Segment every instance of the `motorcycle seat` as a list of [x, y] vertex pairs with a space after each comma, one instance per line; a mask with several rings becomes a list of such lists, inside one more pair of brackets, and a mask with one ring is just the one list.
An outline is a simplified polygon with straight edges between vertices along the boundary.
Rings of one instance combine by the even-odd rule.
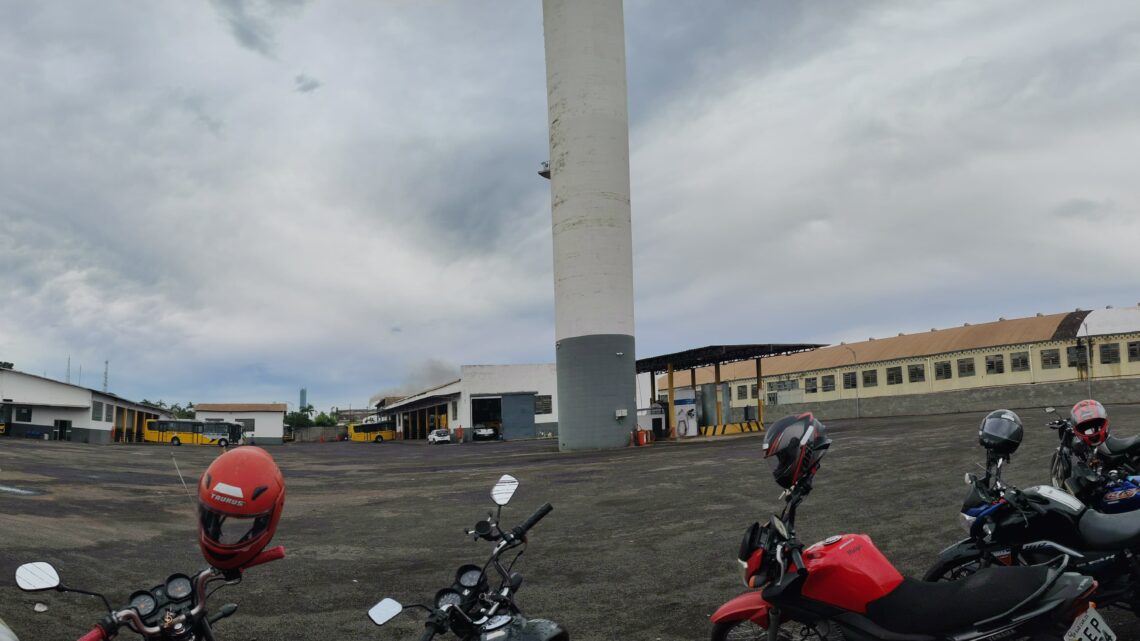
[[1128, 438], [1119, 438], [1109, 435], [1103, 444], [1102, 444], [1109, 454], [1116, 456], [1123, 454], [1127, 454], [1140, 453], [1140, 435], [1133, 436]]
[[1080, 519], [1078, 529], [1088, 548], [1096, 550], [1117, 550], [1125, 548], [1140, 549], [1140, 511], [1106, 514], [1086, 509]]
[[927, 582], [906, 578], [890, 593], [868, 604], [866, 617], [885, 630], [903, 634], [940, 635], [969, 627], [974, 623], [1002, 614], [1012, 609], [1039, 590], [1049, 580], [1049, 568], [1042, 566], [1020, 566], [1016, 567], [988, 567], [960, 580], [945, 582]]

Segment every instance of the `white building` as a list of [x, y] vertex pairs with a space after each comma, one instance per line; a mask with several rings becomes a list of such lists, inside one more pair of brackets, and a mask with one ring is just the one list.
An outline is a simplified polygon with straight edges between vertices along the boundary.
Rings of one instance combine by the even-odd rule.
[[533, 438], [556, 434], [558, 430], [556, 365], [552, 364], [529, 364], [525, 365], [469, 365], [461, 367], [461, 379], [408, 396], [381, 409], [381, 415], [396, 417], [398, 434], [404, 439], [424, 439], [433, 428], [449, 428], [455, 433], [462, 431], [464, 440], [471, 440], [471, 429], [481, 425], [495, 428], [506, 439]]
[[164, 409], [127, 400], [115, 395], [11, 369], [0, 369], [0, 430], [5, 436], [93, 443], [142, 441], [144, 422], [149, 419], [170, 418], [171, 414]]
[[288, 407], [283, 403], [271, 403], [265, 404], [249, 403], [227, 404], [211, 404], [203, 403], [195, 406], [195, 419], [203, 421], [223, 421], [240, 423], [245, 426], [245, 431], [254, 431], [254, 443], [258, 445], [273, 445], [282, 443], [284, 434], [284, 418]]

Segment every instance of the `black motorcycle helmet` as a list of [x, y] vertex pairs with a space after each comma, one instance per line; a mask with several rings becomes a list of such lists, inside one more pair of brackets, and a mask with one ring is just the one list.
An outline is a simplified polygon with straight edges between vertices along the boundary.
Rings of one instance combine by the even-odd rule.
[[1005, 409], [992, 411], [982, 420], [978, 437], [981, 446], [996, 455], [1001, 456], [1009, 456], [1018, 448], [1021, 443], [1024, 431], [1022, 422], [1016, 413]]
[[780, 486], [787, 489], [812, 476], [818, 468], [819, 461], [832, 441], [826, 436], [826, 427], [811, 414], [810, 411], [802, 414], [784, 417], [768, 428], [764, 438], [764, 456], [770, 465], [774, 479]]

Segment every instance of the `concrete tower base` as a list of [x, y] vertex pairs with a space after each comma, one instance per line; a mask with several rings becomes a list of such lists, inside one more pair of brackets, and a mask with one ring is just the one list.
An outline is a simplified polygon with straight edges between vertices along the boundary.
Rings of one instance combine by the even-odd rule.
[[[627, 446], [636, 421], [636, 407], [629, 406], [629, 401], [636, 398], [635, 343], [633, 336], [606, 334], [561, 339], [557, 347], [557, 380], [559, 398], [575, 399], [572, 403], [559, 403], [559, 442], [561, 450], [605, 449]], [[616, 409], [626, 409], [629, 416], [619, 421], [615, 416]]]

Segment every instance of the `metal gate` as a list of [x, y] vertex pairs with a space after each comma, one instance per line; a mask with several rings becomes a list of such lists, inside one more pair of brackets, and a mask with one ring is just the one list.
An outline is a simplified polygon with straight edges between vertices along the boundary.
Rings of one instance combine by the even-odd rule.
[[501, 408], [502, 416], [502, 434], [505, 439], [535, 438], [535, 395], [532, 393], [503, 395]]

